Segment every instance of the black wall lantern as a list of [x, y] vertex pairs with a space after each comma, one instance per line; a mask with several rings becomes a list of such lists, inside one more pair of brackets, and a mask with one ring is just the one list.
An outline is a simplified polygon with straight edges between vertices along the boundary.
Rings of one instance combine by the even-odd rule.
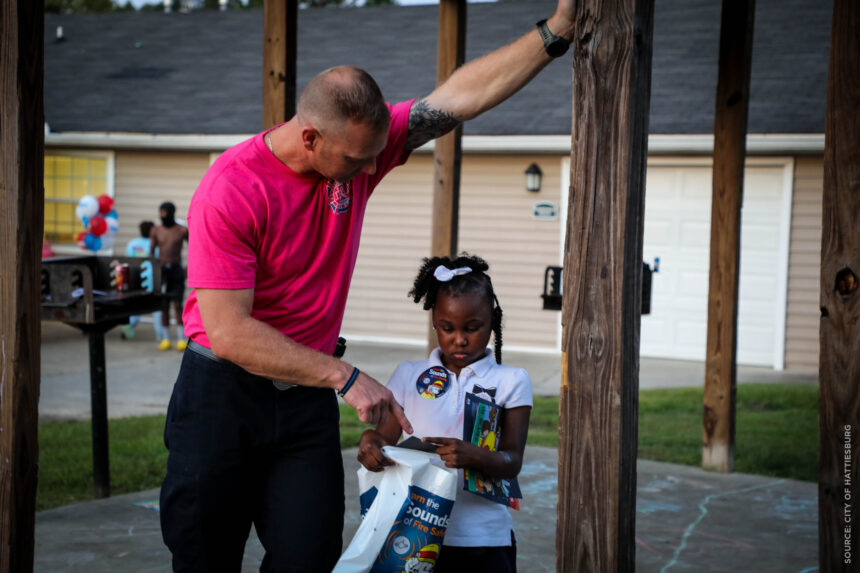
[[525, 170], [526, 182], [526, 189], [530, 192], [539, 192], [541, 188], [542, 172], [538, 165], [533, 163]]

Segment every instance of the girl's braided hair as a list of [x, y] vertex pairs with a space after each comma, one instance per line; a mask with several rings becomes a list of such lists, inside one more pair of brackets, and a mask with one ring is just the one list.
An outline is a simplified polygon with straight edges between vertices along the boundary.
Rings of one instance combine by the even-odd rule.
[[[456, 258], [441, 257], [424, 258], [409, 295], [415, 303], [420, 303], [424, 298], [423, 307], [425, 311], [435, 308], [438, 294], [440, 291], [453, 296], [476, 292], [480, 293], [491, 307], [491, 328], [494, 334], [494, 351], [496, 362], [501, 365], [502, 357], [502, 310], [496, 297], [490, 277], [486, 272], [490, 266], [480, 257], [463, 253]], [[439, 265], [443, 265], [449, 269], [467, 267], [471, 268], [471, 272], [453, 277], [450, 281], [441, 282], [433, 275]]]

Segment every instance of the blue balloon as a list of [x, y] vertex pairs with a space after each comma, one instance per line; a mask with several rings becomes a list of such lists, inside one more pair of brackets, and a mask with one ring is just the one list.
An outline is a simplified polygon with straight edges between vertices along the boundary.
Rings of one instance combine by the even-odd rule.
[[115, 209], [106, 215], [104, 216], [106, 217], [115, 218], [113, 219], [118, 219], [118, 215]]
[[95, 252], [101, 249], [102, 243], [101, 238], [89, 233], [84, 237], [84, 245], [87, 249]]
[[90, 218], [85, 216], [83, 218], [82, 216], [82, 221], [85, 228], [88, 228], [88, 225]]

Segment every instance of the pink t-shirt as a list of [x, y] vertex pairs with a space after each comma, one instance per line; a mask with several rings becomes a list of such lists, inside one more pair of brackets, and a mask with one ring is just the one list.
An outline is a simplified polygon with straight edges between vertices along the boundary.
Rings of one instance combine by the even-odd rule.
[[[387, 146], [378, 157], [376, 172], [372, 175], [361, 173], [346, 185], [325, 179], [317, 173], [303, 175], [295, 172], [277, 159], [264, 143], [264, 132], [226, 151], [206, 173], [192, 199], [188, 214], [188, 285], [194, 288], [254, 289], [252, 316], [306, 346], [328, 354], [333, 353], [339, 332], [359, 246], [361, 228], [367, 202], [373, 190], [386, 173], [405, 162], [410, 153], [404, 149], [411, 100], [389, 107], [391, 115]], [[183, 318], [186, 336], [210, 348], [197, 304], [196, 291], [192, 291], [186, 303]]]

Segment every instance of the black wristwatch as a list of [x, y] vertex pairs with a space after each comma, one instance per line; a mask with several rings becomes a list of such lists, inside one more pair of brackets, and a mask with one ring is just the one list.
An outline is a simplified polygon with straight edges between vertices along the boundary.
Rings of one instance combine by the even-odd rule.
[[569, 48], [570, 42], [564, 38], [556, 35], [551, 32], [547, 26], [547, 19], [543, 19], [536, 24], [547, 53], [550, 57], [555, 58], [559, 57], [565, 54]]

